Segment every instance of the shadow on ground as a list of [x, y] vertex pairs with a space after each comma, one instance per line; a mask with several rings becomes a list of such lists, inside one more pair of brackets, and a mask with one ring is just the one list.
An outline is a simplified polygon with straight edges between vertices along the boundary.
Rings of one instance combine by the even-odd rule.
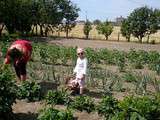
[[42, 96], [45, 96], [48, 92], [50, 90], [56, 90], [58, 86], [59, 85], [54, 82], [44, 81], [40, 82], [39, 84], [41, 87], [41, 92]]
[[32, 113], [16, 113], [15, 116], [16, 120], [36, 120], [38, 116], [38, 114]]
[[86, 89], [88, 90], [85, 90], [85, 94], [90, 97], [97, 98], [102, 98], [103, 97], [103, 93], [101, 92], [90, 90]]

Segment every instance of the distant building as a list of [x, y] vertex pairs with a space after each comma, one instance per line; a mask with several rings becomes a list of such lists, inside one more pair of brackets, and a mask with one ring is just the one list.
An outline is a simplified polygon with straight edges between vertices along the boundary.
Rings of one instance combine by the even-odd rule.
[[119, 17], [117, 17], [115, 23], [117, 26], [120, 26], [122, 22], [125, 18], [121, 16]]
[[81, 24], [84, 25], [85, 23], [85, 21], [83, 20], [77, 20], [76, 22], [77, 24]]

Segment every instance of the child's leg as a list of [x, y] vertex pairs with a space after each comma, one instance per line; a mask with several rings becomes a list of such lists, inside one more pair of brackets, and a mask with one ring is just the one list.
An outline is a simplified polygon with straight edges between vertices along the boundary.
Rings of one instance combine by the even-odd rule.
[[85, 85], [84, 78], [83, 80], [79, 80], [80, 91], [80, 95], [82, 95], [84, 91], [84, 83]]

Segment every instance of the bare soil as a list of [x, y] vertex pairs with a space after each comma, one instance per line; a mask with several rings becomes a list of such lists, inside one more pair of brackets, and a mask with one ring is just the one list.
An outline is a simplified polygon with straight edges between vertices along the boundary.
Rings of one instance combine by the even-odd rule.
[[50, 38], [48, 39], [47, 39], [49, 43], [51, 43], [64, 46], [68, 46], [77, 47], [75, 46], [87, 48], [88, 47], [96, 49], [103, 48], [107, 48], [111, 50], [115, 49], [119, 50], [128, 51], [131, 49], [141, 50], [150, 51], [159, 51], [160, 53], [160, 44], [147, 44], [143, 43], [127, 42], [119, 42], [113, 41], [97, 40], [92, 40], [76, 39], [57, 39], [55, 40]]

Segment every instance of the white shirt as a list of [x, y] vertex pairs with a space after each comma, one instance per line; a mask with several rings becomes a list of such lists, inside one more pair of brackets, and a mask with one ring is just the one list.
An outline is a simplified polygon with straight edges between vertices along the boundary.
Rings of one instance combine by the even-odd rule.
[[83, 58], [83, 59], [78, 58], [76, 64], [75, 68], [74, 69], [74, 73], [76, 73], [76, 78], [82, 78], [82, 75], [86, 75], [87, 71], [87, 58]]

